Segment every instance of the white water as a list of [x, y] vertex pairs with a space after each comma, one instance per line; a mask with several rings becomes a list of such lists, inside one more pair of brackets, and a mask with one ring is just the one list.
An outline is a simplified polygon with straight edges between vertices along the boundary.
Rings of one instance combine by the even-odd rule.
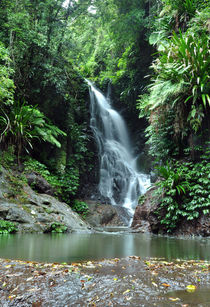
[[128, 223], [130, 223], [137, 205], [139, 196], [144, 193], [150, 184], [150, 180], [149, 176], [138, 172], [136, 164], [136, 158], [132, 154], [132, 147], [130, 143], [127, 129], [124, 121], [120, 114], [113, 109], [108, 98], [107, 100], [102, 93], [96, 89], [90, 81], [87, 81], [90, 86], [90, 106], [91, 118], [90, 125], [96, 139], [99, 151], [100, 163], [100, 174], [99, 191], [101, 195], [109, 199], [112, 205], [117, 205], [126, 208], [129, 217]]

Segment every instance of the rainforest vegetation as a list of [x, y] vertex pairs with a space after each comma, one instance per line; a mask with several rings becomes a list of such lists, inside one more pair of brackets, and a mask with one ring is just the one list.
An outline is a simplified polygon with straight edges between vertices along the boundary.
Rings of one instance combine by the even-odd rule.
[[96, 150], [89, 126], [89, 107], [88, 88], [84, 78], [92, 80], [105, 91], [111, 83], [116, 108], [127, 110], [135, 139], [145, 129], [145, 149], [151, 160], [151, 169], [155, 169], [159, 178], [157, 193], [161, 199], [160, 210], [165, 212], [164, 218], [160, 215], [161, 222], [167, 231], [174, 229], [182, 218], [190, 220], [209, 213], [210, 196], [209, 185], [210, 180], [209, 141], [210, 125], [209, 70], [209, 52], [210, 12], [208, 0], [85, 0], [1, 0], [0, 6], [0, 162], [2, 166], [19, 172], [34, 171], [43, 176], [54, 188], [58, 197], [75, 208], [81, 207], [81, 203], [76, 202], [85, 183], [97, 180]]

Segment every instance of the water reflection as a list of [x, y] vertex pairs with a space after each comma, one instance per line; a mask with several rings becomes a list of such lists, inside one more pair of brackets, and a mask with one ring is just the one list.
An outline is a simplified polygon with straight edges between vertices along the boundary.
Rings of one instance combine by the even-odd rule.
[[36, 235], [32, 234], [22, 235], [0, 235], [0, 258], [8, 258], [52, 262], [65, 262], [118, 257], [125, 257], [131, 255], [136, 255], [143, 258], [150, 257], [163, 257], [168, 260], [177, 259], [199, 259], [210, 260], [210, 239], [180, 239], [147, 235], [146, 234], [112, 233], [98, 233], [94, 234], [70, 234]]

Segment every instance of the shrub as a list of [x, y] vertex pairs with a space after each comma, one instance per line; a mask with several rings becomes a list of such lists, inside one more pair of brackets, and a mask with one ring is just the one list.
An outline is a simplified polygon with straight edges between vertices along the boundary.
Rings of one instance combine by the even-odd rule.
[[72, 166], [68, 166], [68, 168], [66, 168], [65, 172], [58, 174], [59, 185], [60, 189], [58, 192], [58, 197], [59, 195], [62, 199], [64, 201], [68, 204], [72, 204], [71, 203], [72, 198], [76, 195], [79, 185], [79, 172], [78, 168]]
[[52, 223], [48, 231], [46, 232], [57, 233], [62, 233], [67, 232], [68, 228], [68, 227], [63, 224], [59, 223], [60, 222], [56, 222]]
[[[182, 27], [178, 24], [171, 23], [171, 28], [158, 29], [152, 35], [150, 39], [151, 43], [156, 45], [158, 50], [158, 57], [154, 60], [152, 65], [153, 73], [151, 77], [151, 83], [148, 88], [148, 94], [141, 95], [137, 107], [140, 111], [140, 117], [147, 116], [150, 125], [147, 129], [148, 142], [151, 146], [150, 153], [161, 161], [168, 157], [183, 156], [184, 149], [188, 146], [190, 138], [194, 135], [199, 135], [201, 140], [207, 140], [205, 129], [209, 130], [208, 122], [210, 101], [209, 92], [209, 46], [208, 20], [209, 10], [207, 13], [207, 3], [204, 3], [204, 8], [199, 5], [200, 1], [193, 0], [179, 1], [172, 2], [171, 0], [166, 0], [167, 5], [175, 5], [178, 9], [182, 10], [182, 5], [184, 10], [190, 11], [193, 18], [185, 20], [186, 27]], [[167, 19], [170, 15], [165, 6], [165, 12]], [[157, 24], [163, 21], [161, 15], [157, 20]], [[199, 7], [201, 7], [201, 12], [193, 9]]]
[[0, 234], [8, 234], [17, 232], [17, 230], [18, 230], [16, 225], [12, 222], [11, 222], [4, 220], [0, 220]]
[[162, 166], [158, 168], [158, 173], [163, 179], [157, 183], [158, 189], [157, 193], [163, 196], [159, 207], [157, 211], [161, 224], [163, 224], [168, 232], [170, 232], [177, 227], [178, 224], [182, 219], [191, 220], [198, 218], [202, 214], [208, 214], [210, 211], [210, 192], [209, 188], [210, 184], [210, 162], [204, 159], [194, 164], [191, 162], [181, 162], [167, 163], [166, 166]]
[[57, 174], [52, 174], [45, 165], [31, 158], [28, 158], [24, 163], [24, 170], [25, 172], [32, 171], [36, 172], [41, 175], [44, 179], [46, 179], [51, 186], [55, 189], [55, 194], [63, 201], [70, 205], [72, 199], [75, 195], [79, 186], [79, 171], [77, 168], [70, 165], [66, 169], [65, 171], [56, 173]]
[[5, 115], [8, 121], [7, 125], [7, 129], [5, 128], [1, 136], [2, 139], [4, 139], [4, 143], [10, 143], [15, 145], [16, 151], [19, 165], [20, 163], [20, 157], [23, 151], [23, 149], [27, 152], [33, 148], [33, 139], [37, 139], [41, 140], [46, 141], [58, 147], [62, 147], [60, 143], [57, 139], [59, 135], [66, 136], [66, 133], [62, 131], [56, 126], [50, 123], [48, 119], [45, 116], [37, 107], [28, 105], [27, 106], [26, 102], [20, 103], [19, 101], [14, 103], [11, 109]]
[[72, 207], [73, 210], [81, 215], [82, 215], [82, 216], [84, 219], [89, 211], [88, 205], [85, 202], [77, 200], [74, 200]]

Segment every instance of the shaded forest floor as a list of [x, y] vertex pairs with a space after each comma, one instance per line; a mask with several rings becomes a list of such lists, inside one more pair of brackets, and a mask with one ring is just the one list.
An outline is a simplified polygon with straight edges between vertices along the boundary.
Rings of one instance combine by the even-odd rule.
[[2, 307], [13, 306], [31, 306], [36, 307], [45, 306], [112, 306], [180, 306], [184, 307], [191, 306], [200, 306], [205, 307], [210, 306], [210, 263], [205, 261], [183, 261], [177, 260], [173, 262], [167, 262], [162, 259], [154, 259], [142, 260], [138, 257], [133, 256], [122, 259], [108, 259], [100, 261], [91, 261], [79, 263], [63, 264], [52, 263], [54, 264], [12, 260], [0, 260], [0, 299]]

